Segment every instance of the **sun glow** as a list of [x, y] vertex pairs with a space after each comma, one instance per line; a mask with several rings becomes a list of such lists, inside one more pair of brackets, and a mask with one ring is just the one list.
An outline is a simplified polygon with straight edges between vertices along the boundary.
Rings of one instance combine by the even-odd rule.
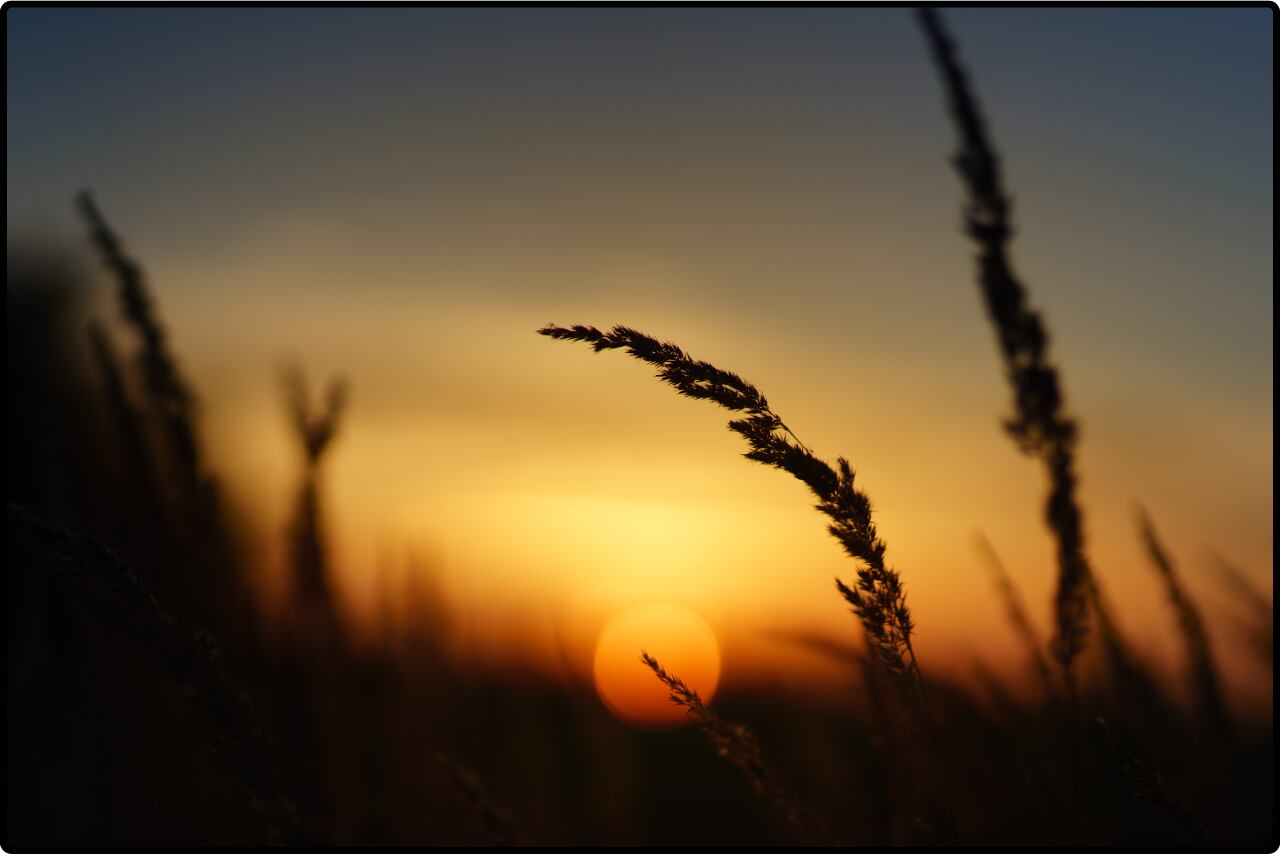
[[594, 675], [597, 691], [606, 707], [621, 720], [639, 727], [662, 728], [678, 726], [688, 720], [685, 711], [670, 701], [666, 688], [640, 660], [642, 649], [650, 653], [671, 673], [682, 679], [709, 704], [716, 689], [720, 671], [720, 651], [715, 635], [703, 619], [687, 608], [670, 604], [652, 604], [629, 609], [609, 623], [599, 637], [594, 660]]

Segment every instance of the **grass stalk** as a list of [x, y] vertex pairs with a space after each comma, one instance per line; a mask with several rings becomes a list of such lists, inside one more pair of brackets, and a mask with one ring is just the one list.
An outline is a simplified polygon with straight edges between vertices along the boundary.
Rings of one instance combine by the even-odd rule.
[[109, 336], [101, 324], [95, 321], [88, 326], [88, 335], [104, 388], [105, 402], [113, 415], [120, 438], [123, 443], [131, 477], [136, 481], [136, 490], [145, 510], [153, 511], [156, 503], [154, 492], [154, 468], [142, 423], [130, 395], [124, 375]]
[[782, 814], [800, 842], [809, 845], [834, 845], [824, 822], [809, 810], [799, 807], [785, 793], [771, 768], [765, 761], [757, 738], [746, 726], [728, 722], [705, 706], [699, 694], [680, 679], [667, 671], [654, 657], [642, 651], [641, 660], [667, 688], [672, 702], [684, 708], [697, 724], [719, 757], [727, 759], [740, 769], [759, 797]]
[[142, 266], [125, 252], [123, 243], [107, 221], [89, 192], [83, 191], [76, 196], [77, 206], [103, 261], [116, 278], [120, 303], [126, 321], [135, 331], [141, 342], [138, 364], [150, 403], [164, 426], [179, 483], [184, 495], [190, 497], [202, 479], [199, 445], [195, 425], [195, 396], [177, 365], [147, 286]]
[[[538, 332], [557, 340], [586, 342], [596, 353], [617, 348], [659, 369], [656, 376], [683, 396], [710, 401], [744, 416], [730, 421], [727, 427], [744, 438], [750, 446], [745, 458], [785, 471], [805, 484], [818, 499], [817, 509], [829, 518], [828, 530], [858, 564], [853, 585], [835, 579], [836, 588], [863, 625], [877, 663], [889, 674], [908, 713], [938, 758], [923, 681], [911, 641], [914, 627], [900, 575], [885, 560], [887, 544], [880, 538], [872, 518], [870, 497], [854, 485], [854, 473], [847, 459], [840, 457], [834, 467], [816, 457], [770, 407], [765, 395], [741, 377], [705, 361], [692, 359], [678, 346], [619, 325], [607, 333], [590, 326], [558, 327], [550, 324]], [[939, 760], [938, 774], [951, 832], [955, 837], [955, 820]]]
[[319, 609], [326, 622], [332, 622], [334, 615], [328, 576], [328, 562], [320, 510], [319, 480], [320, 464], [335, 437], [348, 397], [347, 385], [339, 378], [330, 382], [323, 408], [314, 411], [309, 399], [305, 378], [299, 367], [287, 368], [282, 377], [282, 389], [292, 426], [303, 452], [304, 469], [293, 530], [294, 596], [300, 606]]
[[1224, 588], [1251, 612], [1251, 617], [1236, 617], [1237, 626], [1260, 661], [1270, 668], [1274, 661], [1273, 605], [1271, 597], [1254, 584], [1242, 570], [1220, 555], [1214, 553], [1212, 565]]
[[106, 597], [128, 620], [212, 731], [211, 747], [248, 794], [253, 808], [265, 821], [267, 841], [272, 844], [293, 844], [306, 841], [292, 800], [287, 794], [272, 740], [248, 696], [223, 673], [220, 648], [206, 632], [189, 630], [159, 603], [146, 584], [129, 565], [99, 541], [87, 535], [41, 521], [17, 505], [8, 504], [8, 527], [11, 544], [16, 545], [23, 560], [46, 568]]
[[1089, 564], [1084, 551], [1082, 515], [1076, 496], [1075, 449], [1078, 434], [1075, 422], [1065, 413], [1058, 374], [1047, 354], [1048, 336], [1039, 314], [1028, 307], [1027, 290], [1013, 270], [1008, 250], [1013, 234], [1010, 202], [1003, 185], [1000, 163], [964, 68], [959, 64], [954, 45], [935, 9], [920, 9], [919, 19], [941, 77], [960, 138], [960, 148], [952, 161], [966, 189], [965, 221], [967, 233], [977, 247], [978, 279], [990, 318], [994, 324], [1007, 375], [1015, 396], [1015, 414], [1004, 426], [1023, 451], [1041, 459], [1047, 469], [1050, 485], [1045, 517], [1056, 539], [1059, 571], [1055, 605], [1055, 633], [1051, 646], [1074, 704], [1076, 691], [1072, 665], [1084, 645], [1087, 634]]
[[1149, 516], [1143, 507], [1138, 507], [1136, 512], [1139, 529], [1145, 546], [1177, 617], [1179, 628], [1185, 644], [1193, 697], [1203, 722], [1213, 730], [1226, 733], [1232, 728], [1223, 698], [1217, 668], [1213, 659], [1209, 636], [1200, 612], [1182, 582], [1166, 549], [1160, 541]]
[[1005, 608], [1005, 613], [1012, 628], [1022, 642], [1037, 673], [1043, 682], [1047, 696], [1051, 698], [1056, 694], [1052, 671], [1039, 634], [1027, 611], [1021, 595], [987, 538], [979, 533], [976, 538], [976, 546], [983, 558]]

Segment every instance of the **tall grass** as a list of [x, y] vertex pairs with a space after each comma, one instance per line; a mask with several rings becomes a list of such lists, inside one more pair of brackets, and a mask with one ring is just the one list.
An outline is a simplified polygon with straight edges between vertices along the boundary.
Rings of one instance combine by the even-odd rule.
[[173, 354], [147, 286], [142, 266], [127, 253], [120, 238], [112, 228], [87, 190], [76, 196], [76, 203], [104, 263], [113, 272], [118, 284], [118, 296], [124, 318], [140, 339], [141, 347], [137, 361], [151, 407], [163, 423], [171, 451], [174, 470], [171, 474], [185, 494], [190, 494], [203, 479], [195, 417], [196, 399]]
[[163, 666], [184, 695], [205, 720], [212, 734], [210, 746], [249, 795], [250, 804], [264, 820], [266, 841], [273, 844], [295, 844], [307, 840], [292, 798], [288, 793], [273, 741], [247, 694], [224, 674], [219, 647], [207, 632], [189, 630], [164, 607], [133, 568], [95, 538], [36, 518], [20, 507], [11, 503], [6, 514], [10, 547], [17, 547], [27, 566], [41, 566], [79, 583], [83, 588], [109, 601], [128, 621], [150, 653]]
[[780, 812], [801, 842], [813, 845], [832, 845], [833, 841], [824, 822], [809, 810], [800, 807], [785, 793], [772, 769], [765, 761], [757, 738], [746, 726], [727, 722], [704, 704], [699, 694], [676, 676], [670, 673], [652, 656], [642, 650], [641, 660], [667, 688], [672, 702], [686, 709], [708, 740], [719, 757], [727, 759], [739, 768], [760, 798]]
[[[407, 620], [406, 643], [361, 650], [351, 636], [328, 632], [322, 645], [276, 648], [242, 643], [254, 626], [244, 612], [212, 611], [210, 629], [231, 646], [224, 654], [163, 586], [176, 567], [197, 601], [230, 585], [238, 566], [219, 545], [229, 534], [198, 439], [196, 397], [180, 367], [142, 270], [86, 193], [76, 200], [100, 257], [115, 279], [126, 332], [138, 340], [137, 357], [120, 358], [104, 326], [90, 327], [95, 407], [63, 408], [80, 387], [61, 373], [31, 368], [59, 348], [39, 326], [9, 320], [25, 337], [10, 359], [8, 460], [28, 462], [26, 490], [8, 486], [10, 756], [9, 817], [21, 844], [88, 836], [107, 826], [123, 843], [220, 831], [252, 810], [245, 828], [270, 842], [389, 843], [445, 841], [474, 823], [487, 843], [518, 844], [527, 838], [476, 775], [436, 747], [475, 757], [539, 836], [567, 841], [670, 841], [696, 827], [715, 841], [752, 834], [751, 795], [709, 790], [668, 739], [629, 730], [610, 718], [589, 689], [484, 675], [480, 656], [455, 669], [440, 644], [448, 616], [438, 595], [414, 587], [423, 578], [411, 570], [398, 608], [385, 590], [381, 613]], [[1021, 708], [984, 666], [977, 671], [1007, 719], [990, 716], [968, 688], [925, 681], [913, 648], [915, 630], [903, 585], [848, 462], [819, 460], [747, 381], [635, 330], [547, 327], [543, 335], [631, 353], [684, 396], [711, 401], [736, 414], [728, 426], [748, 443], [747, 458], [787, 472], [810, 488], [832, 534], [856, 564], [854, 578], [835, 581], [867, 644], [853, 657], [868, 697], [865, 715], [817, 700], [798, 715], [743, 691], [754, 729], [822, 785], [808, 788], [843, 835], [899, 843], [938, 842], [935, 783], [950, 806], [937, 749], [939, 735], [966, 786], [955, 791], [970, 839], [987, 843], [1163, 841], [1139, 802], [1188, 842], [1209, 838], [1198, 816], [1210, 819], [1215, 838], [1254, 843], [1272, 830], [1270, 731], [1243, 719], [1237, 740], [1207, 739], [1168, 709], [1158, 686], [1119, 629], [1133, 602], [1109, 603], [1084, 554], [1081, 514], [1075, 496], [1075, 422], [1066, 414], [1042, 323], [1008, 261], [1011, 216], [997, 161], [968, 82], [935, 11], [921, 16], [960, 129], [968, 231], [978, 247], [979, 280], [1015, 397], [1009, 431], [1049, 472], [1047, 517], [1057, 543], [1058, 574], [1051, 655], [1075, 699], [1088, 608], [1116, 704], [1065, 748], [1055, 726], [1058, 707]], [[282, 383], [292, 436], [301, 450], [302, 476], [290, 542], [294, 585], [284, 620], [318, 607], [332, 618], [334, 598], [320, 515], [321, 475], [346, 414], [346, 386], [335, 382], [317, 407], [298, 371]], [[646, 654], [642, 660], [799, 841], [830, 843], [835, 834], [785, 792], [752, 730], [723, 719], [679, 678]], [[1225, 711], [1203, 621], [1146, 519], [1143, 534], [1180, 620], [1202, 709]], [[1057, 677], [1012, 580], [991, 554], [992, 573], [1011, 620], [1048, 685]], [[203, 736], [247, 798], [198, 779]], [[1079, 802], [1066, 809], [1066, 782], [1048, 757], [1061, 749], [1078, 751]], [[1271, 602], [1247, 586], [1241, 596], [1271, 646]], [[177, 687], [198, 713], [193, 722], [166, 720], [160, 703]], [[808, 647], [848, 659], [845, 648], [801, 635]], [[268, 702], [260, 716], [241, 684]], [[96, 741], [110, 742], [88, 759], [77, 752]], [[79, 599], [107, 603], [103, 619]], [[155, 828], [163, 811], [174, 823]]]
[[1224, 589], [1235, 597], [1250, 613], [1248, 617], [1240, 619], [1238, 623], [1252, 650], [1267, 667], [1273, 666], [1274, 658], [1273, 599], [1256, 586], [1241, 569], [1220, 555], [1214, 554], [1211, 564]]
[[[1005, 372], [1014, 393], [1015, 413], [1004, 425], [1021, 450], [1042, 460], [1050, 485], [1045, 516], [1057, 543], [1058, 581], [1054, 602], [1055, 631], [1051, 647], [1061, 669], [1073, 717], [1079, 713], [1079, 692], [1072, 666], [1086, 643], [1090, 605], [1097, 616], [1102, 640], [1111, 668], [1112, 682], [1148, 722], [1162, 722], [1167, 712], [1153, 680], [1128, 653], [1084, 550], [1083, 515], [1077, 497], [1076, 455], [1077, 425], [1065, 410], [1058, 371], [1048, 357], [1048, 335], [1040, 315], [1029, 307], [1026, 287], [1014, 271], [1009, 251], [1013, 235], [1011, 204], [1003, 182], [1001, 164], [967, 74], [936, 9], [919, 9], [918, 18], [943, 84], [961, 144], [952, 161], [966, 192], [964, 215], [966, 232], [976, 248], [977, 278], [1000, 347]], [[1124, 763], [1139, 792], [1143, 792], [1167, 814], [1176, 813], [1164, 786], [1149, 786], [1150, 774], [1132, 760]], [[1080, 765], [1075, 754], [1079, 738], [1072, 727], [1071, 763], [1077, 774], [1076, 794], [1081, 794]]]
[[1272, 598], [1251, 581], [1245, 572], [1223, 556], [1215, 554], [1213, 564], [1215, 570], [1223, 581], [1226, 588], [1260, 618], [1270, 620], [1273, 615], [1273, 603]]
[[330, 381], [323, 406], [317, 410], [311, 406], [304, 374], [299, 366], [290, 366], [282, 374], [282, 389], [291, 424], [302, 451], [304, 467], [293, 527], [293, 593], [298, 605], [304, 609], [318, 611], [326, 621], [332, 623], [334, 616], [327, 555], [319, 503], [319, 479], [321, 462], [335, 437], [348, 400], [348, 387], [342, 379]]
[[1105, 663], [1108, 686], [1113, 694], [1129, 706], [1138, 717], [1157, 719], [1165, 717], [1169, 712], [1163, 692], [1148, 668], [1133, 649], [1121, 630], [1110, 602], [1096, 577], [1090, 577], [1088, 581], [1089, 602], [1096, 620], [1099, 645]]
[[[202, 456], [197, 420], [197, 399], [175, 356], [147, 283], [142, 265], [126, 251], [122, 239], [113, 229], [88, 191], [76, 195], [75, 202], [101, 260], [115, 278], [119, 305], [125, 324], [139, 340], [134, 367], [142, 388], [148, 419], [138, 426], [159, 430], [161, 439], [148, 457], [155, 473], [156, 514], [165, 517], [165, 536], [177, 544], [184, 555], [178, 583], [182, 608], [209, 617], [218, 613], [244, 616], [248, 595], [225, 514], [224, 499]], [[94, 342], [102, 366], [105, 355], [106, 337]], [[119, 413], [123, 397], [109, 401]], [[138, 470], [139, 478], [150, 476], [147, 470]], [[124, 386], [108, 391], [114, 398]]]
[[107, 405], [113, 416], [119, 437], [124, 445], [127, 465], [135, 482], [134, 497], [145, 506], [154, 510], [156, 505], [154, 464], [148, 447], [144, 426], [130, 395], [125, 375], [108, 334], [101, 323], [94, 321], [89, 325], [88, 334], [91, 348], [98, 367]]
[[951, 113], [960, 136], [960, 147], [952, 161], [968, 193], [964, 213], [966, 230], [977, 249], [978, 281], [997, 337], [1015, 402], [1015, 413], [1004, 425], [1022, 450], [1042, 460], [1051, 482], [1045, 517], [1057, 541], [1059, 573], [1055, 605], [1056, 628], [1052, 646], [1070, 696], [1076, 696], [1072, 665], [1086, 641], [1090, 567], [1084, 551], [1083, 516], [1076, 497], [1075, 448], [1078, 433], [1074, 420], [1065, 413], [1057, 370], [1048, 358], [1048, 338], [1041, 316], [1028, 306], [1027, 290], [1013, 270], [1008, 248], [1013, 236], [1010, 201], [1002, 181], [1000, 163], [966, 73], [957, 60], [955, 48], [936, 11], [927, 7], [917, 13], [945, 88]]
[[735, 374], [689, 356], [678, 346], [619, 325], [607, 333], [590, 326], [561, 327], [549, 325], [538, 332], [557, 340], [579, 341], [590, 345], [595, 352], [619, 349], [658, 368], [657, 378], [673, 387], [683, 396], [710, 401], [745, 416], [729, 421], [728, 428], [748, 441], [747, 458], [783, 470], [804, 483], [818, 499], [817, 509], [830, 519], [828, 530], [859, 565], [852, 586], [836, 578], [836, 588], [860, 620], [877, 663], [894, 684], [896, 697], [919, 737], [926, 741], [936, 760], [950, 834], [955, 837], [955, 823], [942, 773], [921, 672], [912, 643], [913, 624], [900, 575], [885, 560], [887, 548], [872, 519], [870, 498], [854, 485], [854, 473], [847, 459], [839, 457], [835, 468], [817, 458], [773, 410], [758, 389]]
[[880, 664], [900, 682], [908, 696], [915, 696], [919, 688], [919, 666], [910, 641], [914, 627], [899, 574], [885, 562], [887, 546], [879, 537], [872, 518], [870, 498], [854, 485], [854, 473], [846, 458], [838, 458], [835, 469], [813, 455], [770, 407], [764, 395], [740, 377], [706, 362], [690, 358], [676, 344], [663, 342], [628, 327], [616, 326], [608, 334], [590, 326], [557, 327], [551, 324], [538, 332], [557, 340], [583, 341], [596, 352], [617, 348], [660, 369], [656, 377], [675, 388], [683, 396], [708, 400], [745, 416], [729, 421], [729, 429], [746, 439], [750, 447], [746, 458], [786, 471], [807, 485], [819, 501], [816, 508], [831, 519], [828, 530], [859, 564], [855, 582], [850, 586], [836, 578], [837, 589], [860, 619]]
[[1203, 722], [1214, 731], [1225, 732], [1231, 728], [1220, 686], [1220, 680], [1213, 657], [1207, 629], [1198, 609], [1180, 578], [1166, 549], [1160, 541], [1149, 516], [1144, 508], [1138, 507], [1136, 513], [1139, 530], [1153, 567], [1162, 582], [1177, 619], [1186, 650], [1192, 696]]
[[1007, 618], [1015, 633], [1022, 642], [1027, 655], [1044, 684], [1046, 695], [1052, 697], [1055, 693], [1053, 675], [1039, 633], [1029, 615], [1019, 592], [986, 536], [978, 534], [975, 541], [976, 547], [982, 556], [1005, 608]]

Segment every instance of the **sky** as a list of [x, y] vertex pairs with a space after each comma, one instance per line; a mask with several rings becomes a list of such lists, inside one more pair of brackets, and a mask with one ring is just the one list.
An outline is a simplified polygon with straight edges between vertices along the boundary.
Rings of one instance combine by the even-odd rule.
[[[961, 190], [948, 161], [955, 144], [938, 81], [907, 8], [513, 9], [18, 8], [5, 7], [9, 244], [40, 233], [80, 240], [70, 198], [86, 186], [147, 269], [176, 348], [199, 393], [212, 460], [253, 526], [266, 599], [279, 591], [284, 538], [300, 466], [279, 394], [279, 366], [296, 358], [317, 383], [339, 373], [352, 385], [351, 407], [324, 477], [338, 583], [351, 620], [368, 625], [380, 590], [427, 571], [447, 598], [469, 655], [589, 672], [593, 640], [614, 615], [643, 603], [675, 603], [702, 615], [721, 639], [724, 681], [788, 684], [819, 665], [796, 641], [812, 633], [851, 643], [856, 634], [831, 580], [853, 574], [801, 484], [746, 460], [722, 410], [678, 397], [622, 353], [597, 354], [533, 334], [544, 323], [630, 324], [748, 378], [820, 457], [851, 459], [912, 602], [922, 663], [964, 674], [977, 657], [1011, 670], [1019, 653], [972, 541], [979, 530], [993, 542], [1047, 634], [1055, 573], [1053, 544], [1042, 521], [1045, 475], [1000, 432], [1011, 402], [960, 225]], [[1231, 602], [1213, 586], [1211, 549], [1226, 555], [1269, 590], [1273, 539], [1273, 12], [1263, 8], [982, 8], [945, 11], [1001, 151], [1019, 228], [1013, 258], [1049, 328], [1070, 411], [1081, 423], [1080, 469], [1088, 551], [1136, 646], [1171, 672], [1177, 665], [1174, 620], [1134, 531], [1134, 503], [1143, 501], [1208, 613], [1223, 659], [1232, 658]], [[1252, 673], [1231, 671], [1232, 691], [1260, 692]]]

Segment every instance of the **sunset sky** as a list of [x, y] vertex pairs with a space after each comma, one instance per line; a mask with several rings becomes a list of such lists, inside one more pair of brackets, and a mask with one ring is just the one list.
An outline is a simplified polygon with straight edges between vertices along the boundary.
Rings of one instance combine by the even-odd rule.
[[[1056, 567], [1043, 516], [1044, 472], [1000, 431], [1011, 401], [960, 228], [960, 186], [948, 163], [955, 142], [938, 82], [909, 9], [75, 9], [6, 7], [9, 242], [47, 234], [78, 242], [71, 195], [87, 186], [147, 270], [176, 349], [200, 394], [212, 461], [253, 526], [265, 596], [274, 594], [300, 464], [278, 391], [279, 366], [297, 358], [316, 384], [338, 373], [352, 384], [351, 408], [326, 473], [326, 511], [347, 611], [367, 626], [383, 571], [401, 585], [411, 549], [451, 602], [462, 648], [484, 659], [590, 672], [592, 642], [609, 618], [636, 605], [673, 602], [701, 614], [721, 640], [724, 682], [785, 684], [816, 658], [777, 635], [811, 632], [849, 643], [857, 636], [831, 579], [853, 575], [803, 485], [747, 460], [723, 410], [678, 397], [635, 360], [536, 336], [544, 323], [630, 324], [748, 378], [818, 455], [852, 461], [915, 610], [922, 664], [967, 673], [975, 656], [1011, 670], [1019, 653], [972, 540], [979, 529], [992, 540], [1047, 634]], [[1175, 667], [1174, 619], [1134, 531], [1133, 506], [1143, 501], [1208, 613], [1221, 659], [1234, 647], [1230, 599], [1210, 588], [1211, 549], [1226, 555], [1270, 589], [1273, 497], [1273, 14], [1269, 9], [950, 9], [946, 13], [1002, 151], [1019, 227], [1014, 258], [1048, 324], [1071, 411], [1081, 422], [1080, 473], [1088, 551], [1136, 646]], [[1249, 672], [1228, 669], [1234, 691], [1258, 693]]]

